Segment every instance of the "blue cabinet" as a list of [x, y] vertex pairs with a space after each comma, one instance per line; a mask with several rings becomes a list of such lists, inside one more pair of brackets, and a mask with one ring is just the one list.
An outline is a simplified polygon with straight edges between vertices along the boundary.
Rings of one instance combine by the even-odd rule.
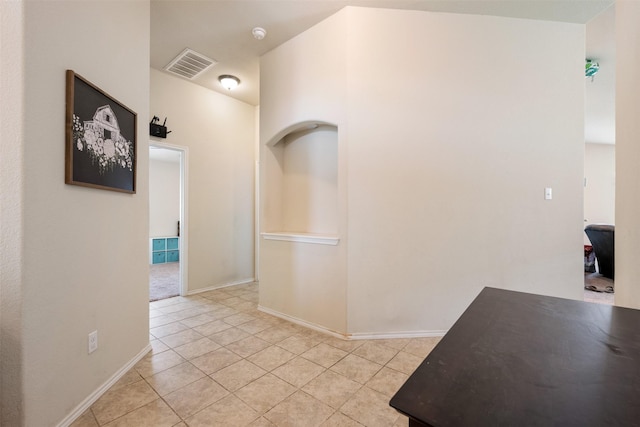
[[179, 262], [179, 237], [155, 237], [150, 239], [150, 262], [153, 264], [159, 264], [173, 262]]
[[156, 252], [153, 252], [152, 257], [152, 263], [155, 264], [165, 263], [166, 261], [166, 251], [160, 251]]
[[166, 250], [166, 239], [162, 238], [154, 238], [156, 239], [152, 239], [152, 251], [162, 251]]
[[166, 251], [166, 262], [178, 262], [179, 260], [179, 251], [177, 250]]
[[166, 241], [166, 249], [169, 250], [178, 250], [179, 248], [179, 238], [177, 237], [173, 237], [175, 238], [167, 238]]

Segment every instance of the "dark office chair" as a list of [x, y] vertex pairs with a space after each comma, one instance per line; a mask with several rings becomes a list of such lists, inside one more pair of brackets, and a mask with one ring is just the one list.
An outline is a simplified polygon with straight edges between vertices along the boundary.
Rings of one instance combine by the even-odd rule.
[[591, 242], [598, 264], [598, 272], [604, 276], [613, 280], [614, 278], [614, 225], [602, 224], [590, 224], [585, 227], [585, 232]]

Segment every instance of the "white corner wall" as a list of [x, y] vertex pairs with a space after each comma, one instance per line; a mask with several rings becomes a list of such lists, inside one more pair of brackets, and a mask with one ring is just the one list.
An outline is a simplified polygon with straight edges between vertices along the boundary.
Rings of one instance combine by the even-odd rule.
[[165, 161], [154, 159], [149, 159], [149, 237], [160, 237], [173, 236], [177, 235], [177, 224], [180, 219], [180, 163]]
[[189, 261], [188, 276], [189, 292], [254, 280], [254, 252], [255, 122], [256, 108], [250, 105], [151, 68], [151, 113], [161, 117], [167, 117], [167, 127], [172, 131], [163, 142], [173, 145], [189, 147], [188, 178], [188, 235], [188, 251]]
[[640, 264], [637, 259], [638, 249], [640, 245], [640, 194], [638, 190], [640, 179], [640, 145], [637, 138], [640, 133], [640, 86], [637, 82], [637, 71], [640, 67], [640, 28], [637, 24], [640, 20], [640, 3], [634, 1], [620, 0], [616, 2], [616, 130], [616, 213], [615, 222], [616, 226], [615, 249], [615, 305], [640, 309], [640, 287], [638, 280], [640, 273]]
[[[279, 141], [291, 132], [307, 128], [310, 123], [328, 124], [337, 129], [337, 148], [333, 148], [336, 143], [335, 136], [331, 137], [331, 157], [337, 157], [336, 171], [331, 173], [332, 187], [331, 194], [323, 191], [325, 201], [332, 198], [332, 211], [312, 231], [336, 235], [341, 239], [337, 245], [268, 240], [263, 237], [259, 240], [260, 308], [271, 313], [344, 334], [347, 327], [346, 308], [347, 281], [346, 188], [346, 147], [345, 143], [347, 54], [345, 41], [347, 37], [347, 16], [343, 13], [337, 13], [281, 46], [264, 55], [261, 60], [260, 155], [260, 220], [262, 232], [310, 231], [285, 229], [289, 227], [297, 228], [301, 221], [292, 221], [285, 219], [293, 211], [282, 205], [293, 198], [287, 191], [287, 185], [275, 189], [273, 184], [281, 178], [283, 162], [292, 158], [281, 152], [285, 144]], [[309, 218], [309, 214], [298, 209], [295, 216]], [[323, 139], [312, 131], [309, 138]]]
[[[2, 321], [2, 425], [46, 426], [58, 424], [148, 345], [148, 155], [145, 123], [149, 114], [149, 1], [97, 2], [56, 1], [2, 2], [2, 101], [2, 240], [3, 244]], [[74, 70], [138, 113], [137, 195], [64, 185], [64, 155], [65, 69]], [[87, 334], [98, 329], [100, 346], [94, 354], [87, 355]], [[13, 8], [24, 9], [24, 19], [11, 12], [12, 26], [5, 27], [5, 12]], [[10, 39], [17, 51], [5, 50], [5, 28], [18, 32]], [[4, 283], [5, 254], [9, 254], [10, 282]], [[6, 99], [5, 77], [15, 85]], [[4, 312], [5, 296], [10, 297], [11, 311]], [[9, 116], [4, 116], [6, 104], [16, 111]], [[4, 68], [8, 52], [14, 65]], [[8, 196], [3, 193], [7, 184], [13, 185]], [[21, 67], [21, 75], [13, 75], [10, 71]], [[18, 121], [5, 126], [6, 117]], [[13, 144], [6, 152], [4, 144]], [[5, 141], [7, 128], [10, 139]]]
[[[321, 24], [265, 55], [260, 67], [263, 78], [261, 140], [265, 144], [279, 130], [300, 120], [333, 118], [339, 125], [339, 187], [346, 200], [342, 204], [339, 247], [346, 249], [345, 264], [334, 262], [330, 272], [347, 271], [346, 298], [324, 298], [318, 311], [334, 314], [343, 300], [347, 307], [346, 334], [353, 336], [439, 333], [449, 328], [484, 285], [578, 299], [582, 293], [583, 172], [584, 162], [584, 26], [578, 25], [492, 17], [347, 7]], [[305, 259], [261, 243], [261, 305], [288, 299], [294, 308], [296, 291], [313, 287], [312, 280], [298, 274]], [[544, 187], [553, 187], [554, 200], [544, 201]], [[271, 263], [274, 267], [273, 284], [265, 284]], [[288, 285], [276, 285], [276, 277], [283, 277]], [[324, 280], [324, 290], [335, 284]], [[291, 287], [291, 276], [300, 282]]]

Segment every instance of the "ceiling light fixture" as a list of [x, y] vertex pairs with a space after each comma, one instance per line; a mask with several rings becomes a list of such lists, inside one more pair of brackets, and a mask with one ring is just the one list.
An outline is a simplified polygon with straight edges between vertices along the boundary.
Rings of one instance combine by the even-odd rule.
[[266, 35], [266, 30], [263, 28], [259, 27], [255, 27], [254, 29], [253, 27], [252, 33], [255, 39], [260, 40], [264, 39], [264, 38]]
[[232, 75], [219, 75], [218, 79], [222, 86], [228, 90], [232, 90], [236, 88], [240, 83], [240, 80], [236, 77]]

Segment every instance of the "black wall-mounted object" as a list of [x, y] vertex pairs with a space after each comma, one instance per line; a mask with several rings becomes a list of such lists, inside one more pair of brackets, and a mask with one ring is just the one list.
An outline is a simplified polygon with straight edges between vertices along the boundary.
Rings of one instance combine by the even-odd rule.
[[167, 130], [165, 125], [167, 118], [165, 118], [164, 122], [161, 126], [159, 123], [159, 118], [155, 115], [150, 123], [150, 135], [156, 137], [162, 138], [166, 138], [168, 133], [172, 132]]

